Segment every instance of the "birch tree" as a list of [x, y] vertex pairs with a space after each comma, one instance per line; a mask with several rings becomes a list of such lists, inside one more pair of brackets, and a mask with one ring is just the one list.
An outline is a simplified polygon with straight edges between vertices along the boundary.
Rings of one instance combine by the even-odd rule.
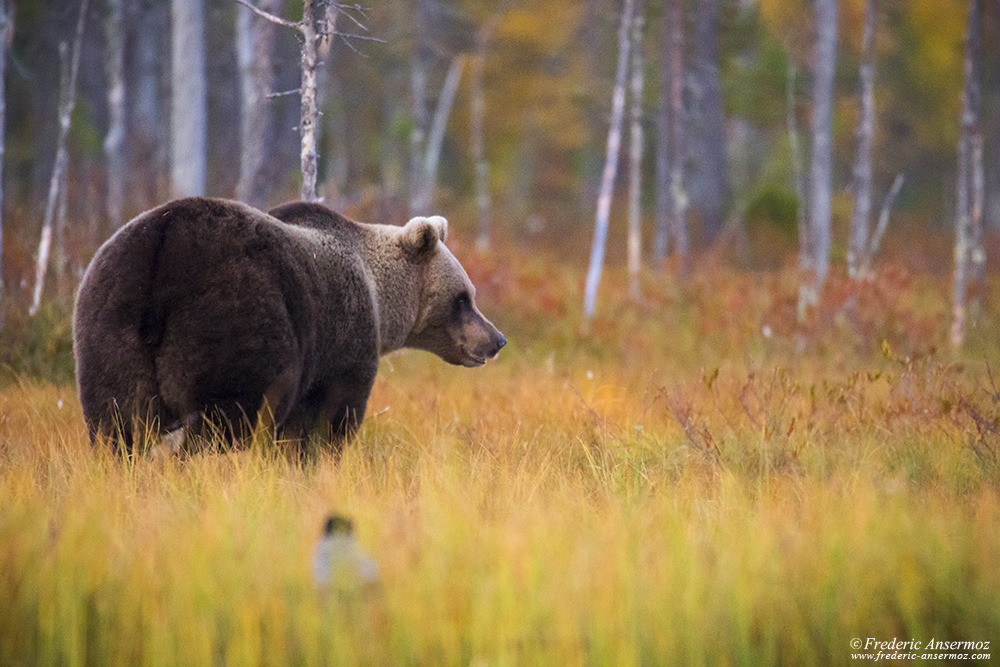
[[109, 123], [103, 146], [105, 155], [107, 180], [105, 206], [106, 215], [113, 229], [118, 228], [122, 223], [125, 169], [124, 143], [125, 133], [125, 95], [124, 56], [125, 26], [122, 0], [108, 0], [108, 14], [105, 23], [106, 67], [108, 81], [107, 100]]
[[[67, 143], [71, 120], [76, 100], [76, 85], [88, 0], [82, 0], [79, 10], [71, 58], [60, 88], [59, 121], [56, 155], [51, 176], [36, 265], [35, 280], [29, 315], [34, 316], [38, 312], [49, 262], [53, 233], [53, 223], [59, 203], [61, 188], [65, 182], [68, 159]], [[67, 48], [65, 42], [60, 45], [61, 54], [66, 54]]]
[[427, 135], [418, 183], [417, 195], [413, 203], [415, 214], [425, 214], [429, 212], [437, 179], [437, 172], [446, 126], [453, 104], [464, 65], [464, 55], [453, 56], [437, 102], [429, 134]]
[[892, 205], [905, 179], [901, 173], [897, 175], [884, 201], [877, 225], [861, 255], [858, 271], [858, 279], [864, 279], [870, 275], [873, 259], [879, 248], [883, 237], [888, 225]]
[[489, 165], [486, 157], [484, 134], [485, 97], [483, 84], [485, 61], [487, 47], [499, 20], [499, 15], [494, 15], [477, 31], [475, 39], [475, 49], [471, 64], [470, 127], [470, 140], [472, 156], [475, 166], [475, 182], [477, 213], [477, 227], [476, 246], [481, 251], [489, 250], [491, 235], [491, 220], [489, 182]]
[[[255, 21], [251, 12], [239, 11], [237, 15], [236, 48], [240, 79], [241, 106], [240, 129], [240, 171], [236, 192], [236, 198], [258, 208], [264, 204], [265, 191], [262, 174], [266, 159], [271, 119], [271, 113], [268, 96], [272, 91], [273, 81], [271, 55], [276, 29], [275, 23]], [[261, 0], [261, 8], [270, 13], [278, 11], [280, 0]]]
[[655, 264], [659, 264], [666, 260], [670, 233], [670, 217], [671, 203], [669, 193], [670, 161], [670, 70], [668, 66], [669, 40], [669, 30], [664, 28], [662, 53], [664, 61], [659, 68], [656, 121], [655, 126], [656, 137], [655, 146], [655, 173], [656, 193], [654, 209], [655, 219], [655, 226], [652, 250], [652, 259]]
[[429, 0], [415, 0], [413, 49], [410, 72], [412, 124], [410, 134], [410, 157], [409, 206], [411, 215], [416, 213], [421, 192], [422, 163], [424, 154], [428, 123], [426, 92], [429, 63], [429, 45], [427, 41], [427, 32], [429, 25]]
[[869, 222], [871, 206], [872, 172], [871, 157], [874, 127], [874, 40], [876, 13], [876, 0], [866, 0], [862, 37], [860, 72], [860, 97], [861, 105], [857, 131], [857, 153], [853, 173], [853, 186], [855, 198], [851, 221], [850, 240], [847, 257], [849, 277], [859, 279], [861, 261], [869, 240]]
[[641, 206], [641, 172], [643, 149], [642, 106], [644, 80], [643, 45], [642, 34], [644, 21], [641, 0], [639, 0], [632, 23], [631, 47], [631, 95], [629, 172], [628, 261], [629, 293], [631, 298], [637, 302], [641, 299], [640, 276], [642, 249]]
[[670, 159], [669, 177], [667, 187], [669, 202], [669, 224], [674, 242], [674, 250], [679, 259], [679, 269], [682, 274], [686, 272], [689, 247], [689, 240], [687, 218], [687, 196], [684, 179], [685, 146], [684, 141], [683, 68], [683, 0], [669, 0], [667, 11], [667, 67], [669, 71], [670, 85], [669, 95]]
[[816, 39], [813, 55], [813, 82], [812, 155], [811, 159], [808, 208], [809, 212], [810, 265], [802, 279], [799, 298], [799, 313], [803, 314], [817, 303], [828, 273], [831, 247], [832, 189], [832, 126], [834, 81], [837, 47], [837, 0], [815, 0]]
[[3, 242], [3, 181], [2, 177], [3, 171], [5, 148], [6, 104], [6, 91], [5, 82], [7, 51], [11, 42], [13, 33], [13, 12], [8, 0], [0, 0], [0, 330], [4, 325], [2, 297], [3, 293], [2, 266]]
[[635, 10], [635, 0], [625, 0], [618, 32], [618, 55], [610, 123], [607, 141], [606, 158], [603, 170], [595, 223], [595, 228], [585, 288], [584, 303], [584, 312], [585, 322], [589, 322], [595, 313], [597, 292], [602, 274], [612, 195], [616, 178], [621, 141], [621, 130], [625, 98], [625, 92], [630, 50], [630, 31]]
[[172, 197], [199, 196], [205, 194], [206, 174], [206, 89], [205, 66], [204, 17], [202, 0], [171, 0], [171, 151], [170, 158]]
[[981, 64], [981, 27], [980, 0], [969, 0], [963, 67], [963, 83], [960, 138], [959, 137], [956, 187], [955, 248], [955, 265], [952, 306], [953, 316], [950, 338], [953, 347], [960, 347], [966, 338], [967, 296], [971, 274], [974, 283], [981, 278], [985, 256], [982, 246], [982, 140], [979, 118], [981, 103], [979, 80]]
[[365, 35], [344, 33], [335, 29], [336, 12], [328, 12], [329, 4], [320, 0], [303, 0], [302, 19], [297, 22], [289, 21], [244, 0], [235, 0], [262, 18], [297, 31], [300, 37], [301, 73], [300, 87], [296, 90], [287, 92], [300, 95], [300, 119], [299, 130], [301, 142], [300, 155], [300, 167], [302, 175], [300, 200], [314, 202], [319, 200], [316, 187], [318, 158], [317, 151], [317, 71], [320, 41], [339, 36], [347, 38], [384, 42], [379, 39]]

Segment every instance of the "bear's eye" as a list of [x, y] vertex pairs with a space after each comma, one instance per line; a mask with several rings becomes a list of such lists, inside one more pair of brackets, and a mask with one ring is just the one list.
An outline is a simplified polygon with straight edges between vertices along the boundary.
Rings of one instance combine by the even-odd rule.
[[453, 307], [456, 313], [459, 313], [471, 306], [471, 298], [468, 292], [464, 292], [455, 297], [453, 303]]

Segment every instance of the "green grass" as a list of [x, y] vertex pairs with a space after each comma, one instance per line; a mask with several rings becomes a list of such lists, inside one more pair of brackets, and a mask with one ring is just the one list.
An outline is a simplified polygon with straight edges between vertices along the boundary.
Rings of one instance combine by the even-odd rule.
[[[966, 357], [938, 351], [946, 333], [944, 287], [914, 277], [865, 287], [858, 311], [822, 312], [807, 327], [793, 325], [794, 279], [787, 274], [745, 275], [705, 270], [684, 287], [668, 276], [647, 276], [647, 304], [610, 303], [623, 278], [613, 272], [591, 334], [578, 333], [579, 275], [562, 268], [481, 258], [469, 263], [484, 309], [512, 339], [501, 359], [478, 370], [452, 368], [423, 353], [402, 353], [385, 359], [362, 431], [337, 463], [328, 453], [302, 464], [279, 451], [195, 452], [183, 458], [142, 457], [130, 462], [89, 446], [73, 387], [23, 379], [0, 392], [0, 664], [413, 663], [481, 664], [851, 662], [851, 638], [996, 641], [1000, 634], [1000, 437], [985, 364], [996, 343], [981, 332]], [[354, 516], [360, 541], [381, 567], [382, 594], [358, 599], [327, 597], [314, 589], [309, 563], [324, 515], [334, 510]], [[874, 314], [871, 302], [891, 306]]]

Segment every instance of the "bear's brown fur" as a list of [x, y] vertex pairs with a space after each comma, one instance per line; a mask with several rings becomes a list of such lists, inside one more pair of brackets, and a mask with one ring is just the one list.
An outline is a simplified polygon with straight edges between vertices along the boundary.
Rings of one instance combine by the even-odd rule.
[[227, 430], [243, 428], [266, 403], [280, 436], [298, 438], [318, 427], [328, 429], [337, 445], [361, 423], [381, 354], [404, 347], [426, 349], [455, 364], [480, 365], [497, 353], [507, 339], [474, 308], [474, 286], [444, 243], [448, 227], [443, 218], [415, 218], [403, 227], [355, 223], [318, 204], [292, 203], [265, 213], [234, 201], [187, 197], [142, 214], [121, 229], [99, 249], [86, 272], [77, 296], [73, 326], [78, 390], [91, 437], [107, 434], [131, 449], [133, 427], [161, 433], [182, 429], [182, 436], [208, 421]]

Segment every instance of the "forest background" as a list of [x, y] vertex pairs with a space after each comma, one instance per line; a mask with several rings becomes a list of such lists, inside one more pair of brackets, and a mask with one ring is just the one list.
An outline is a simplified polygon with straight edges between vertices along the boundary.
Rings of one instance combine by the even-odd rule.
[[[318, 193], [326, 203], [361, 220], [401, 223], [426, 189], [424, 208], [432, 207], [485, 244], [493, 234], [526, 248], [546, 248], [573, 265], [586, 257], [602, 175], [622, 8], [618, 2], [472, 3], [423, 0], [340, 8], [335, 36], [323, 42], [318, 70]], [[199, 145], [204, 174], [196, 187], [172, 185], [171, 129], [171, 3], [146, 0], [92, 4], [84, 19], [77, 96], [68, 135], [68, 172], [61, 217], [72, 222], [56, 229], [54, 271], [67, 294], [94, 250], [122, 221], [179, 193], [234, 197], [265, 207], [298, 197], [299, 105], [299, 89], [299, 40], [295, 31], [270, 24], [235, 2], [186, 3], [202, 9], [204, 63], [184, 62], [180, 82], [203, 77], [205, 106]], [[683, 181], [694, 248], [703, 249], [723, 235], [739, 265], [756, 270], [781, 267], [798, 248], [796, 176], [789, 144], [789, 109], [797, 120], [804, 170], [808, 170], [815, 22], [810, 2], [683, 2]], [[905, 176], [882, 251], [914, 268], [946, 276], [953, 261], [948, 232], [954, 226], [966, 3], [886, 0], [878, 3], [874, 40], [873, 208], [876, 213], [897, 174]], [[21, 310], [34, 285], [33, 270], [59, 136], [60, 43], [73, 44], [78, 3], [20, 0], [14, 5], [7, 77], [3, 274], [3, 311]], [[835, 267], [847, 254], [860, 105], [858, 76], [865, 8], [863, 2], [842, 2], [839, 6], [832, 135], [832, 249]], [[642, 7], [645, 24], [641, 53], [647, 66], [639, 120], [644, 131], [639, 197], [645, 252], [660, 261], [665, 254], [655, 230], [663, 185], [657, 162], [670, 159], [668, 140], [661, 141], [669, 82], [668, 3]], [[989, 120], [1000, 115], [997, 3], [982, 3], [981, 108], [985, 193], [983, 212], [989, 254], [1000, 222], [1000, 134]], [[626, 151], [622, 150], [608, 259], [613, 266], [625, 261]], [[447, 111], [429, 187], [420, 167], [450, 71], [457, 69], [455, 96]], [[241, 129], [245, 100], [256, 84], [260, 113], [250, 131]], [[298, 20], [302, 10], [298, 3], [270, 1], [265, 9]], [[494, 226], [482, 233], [482, 195]], [[477, 190], [478, 170], [483, 168], [485, 187]], [[118, 80], [122, 97], [110, 101]]]

